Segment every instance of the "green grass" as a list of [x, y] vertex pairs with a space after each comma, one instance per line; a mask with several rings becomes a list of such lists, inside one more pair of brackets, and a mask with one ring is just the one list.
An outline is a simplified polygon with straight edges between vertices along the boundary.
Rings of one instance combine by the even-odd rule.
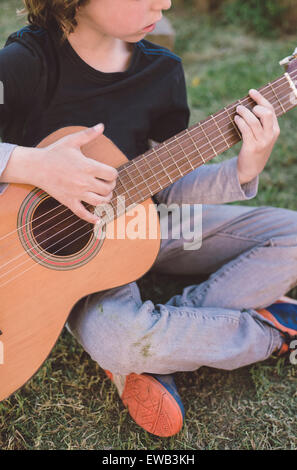
[[[114, 388], [98, 365], [93, 362], [67, 331], [63, 331], [51, 355], [33, 379], [9, 399], [0, 404], [0, 448], [5, 449], [124, 449], [296, 449], [296, 366], [290, 365], [287, 359], [273, 359], [234, 371], [228, 372], [204, 367], [193, 373], [176, 373], [176, 380], [186, 411], [186, 423], [181, 433], [175, 437], [164, 439], [155, 437], [141, 430], [131, 419], [120, 401]], [[296, 45], [293, 37], [269, 40], [246, 35], [239, 29], [232, 26], [213, 26], [207, 18], [199, 18], [179, 11], [168, 14], [177, 31], [176, 52], [183, 57], [192, 113], [191, 125], [247, 93], [249, 88], [261, 86], [282, 73], [278, 61], [291, 52]], [[257, 205], [264, 204], [296, 209], [296, 189], [297, 167], [296, 144], [296, 109], [280, 120], [282, 134], [261, 179], [259, 195], [247, 204]], [[140, 285], [144, 300], [150, 298], [156, 302], [164, 302], [173, 294], [179, 292], [189, 281], [185, 279], [172, 279], [169, 284], [165, 276], [154, 276], [149, 274], [141, 280]], [[0, 0], [0, 42], [2, 46], [9, 32], [19, 29], [21, 22], [14, 19], [14, 8], [21, 3], [15, 0]], [[236, 152], [232, 150], [218, 159], [228, 158]]]

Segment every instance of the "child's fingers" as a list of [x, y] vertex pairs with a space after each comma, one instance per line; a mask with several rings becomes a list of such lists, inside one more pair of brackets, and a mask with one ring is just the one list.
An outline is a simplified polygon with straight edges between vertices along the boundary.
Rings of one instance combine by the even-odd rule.
[[99, 217], [87, 210], [84, 206], [81, 201], [76, 201], [72, 206], [70, 205], [69, 207], [75, 215], [89, 223], [94, 224], [98, 223], [99, 219]]
[[237, 115], [238, 116], [235, 116], [234, 120], [240, 131], [244, 142], [251, 142], [255, 140], [254, 134], [253, 133], [250, 127], [243, 118]]
[[265, 132], [271, 133], [276, 125], [277, 119], [274, 112], [269, 108], [259, 105], [258, 105], [253, 108], [253, 112], [260, 120], [262, 125]]
[[65, 142], [69, 145], [79, 148], [85, 145], [93, 140], [103, 133], [104, 129], [104, 125], [102, 123], [93, 127], [84, 129], [84, 130], [77, 132], [76, 132], [65, 137], [63, 143], [65, 143]]
[[103, 196], [89, 191], [90, 192], [86, 192], [82, 197], [83, 197], [83, 201], [95, 207], [102, 204], [106, 204], [110, 202], [112, 198], [113, 193], [109, 193], [107, 196]]
[[254, 89], [251, 89], [249, 92], [250, 97], [259, 105], [266, 107], [274, 111], [274, 109], [272, 105], [261, 93]]
[[250, 128], [252, 133], [253, 133], [254, 138], [258, 139], [259, 141], [262, 137], [263, 133], [263, 129], [262, 125], [260, 121], [255, 115], [254, 113], [245, 107], [240, 105], [241, 106], [238, 106], [236, 110], [237, 112]]
[[250, 97], [254, 100], [257, 104], [253, 109], [254, 114], [259, 117], [263, 126], [264, 130], [270, 133], [272, 132], [278, 136], [280, 131], [277, 117], [273, 105], [258, 91], [252, 88], [249, 92]]

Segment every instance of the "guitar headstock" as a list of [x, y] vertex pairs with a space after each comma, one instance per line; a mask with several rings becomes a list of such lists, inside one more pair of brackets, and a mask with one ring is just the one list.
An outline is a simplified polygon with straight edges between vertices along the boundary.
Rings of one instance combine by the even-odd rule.
[[292, 55], [289, 56], [279, 62], [280, 65], [285, 67], [285, 68], [288, 73], [295, 72], [293, 71], [297, 70], [297, 48], [296, 48]]

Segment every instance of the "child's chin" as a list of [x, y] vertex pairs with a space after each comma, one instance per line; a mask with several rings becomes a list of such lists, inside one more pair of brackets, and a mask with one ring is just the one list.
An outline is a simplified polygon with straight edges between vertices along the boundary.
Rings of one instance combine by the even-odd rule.
[[144, 38], [148, 33], [144, 32], [138, 32], [140, 33], [135, 33], [135, 35], [127, 36], [125, 39], [125, 41], [131, 43], [135, 43], [139, 41], [139, 40]]

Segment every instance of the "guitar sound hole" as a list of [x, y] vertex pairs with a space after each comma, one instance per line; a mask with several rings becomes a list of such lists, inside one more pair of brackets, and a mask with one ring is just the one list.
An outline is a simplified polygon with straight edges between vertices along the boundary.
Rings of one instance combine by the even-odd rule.
[[72, 211], [61, 204], [53, 198], [49, 197], [42, 200], [34, 212], [32, 223], [32, 229], [34, 237], [36, 241], [44, 251], [57, 256], [68, 256], [73, 255], [81, 251], [89, 242], [93, 235], [93, 225], [86, 222], [74, 215]]

